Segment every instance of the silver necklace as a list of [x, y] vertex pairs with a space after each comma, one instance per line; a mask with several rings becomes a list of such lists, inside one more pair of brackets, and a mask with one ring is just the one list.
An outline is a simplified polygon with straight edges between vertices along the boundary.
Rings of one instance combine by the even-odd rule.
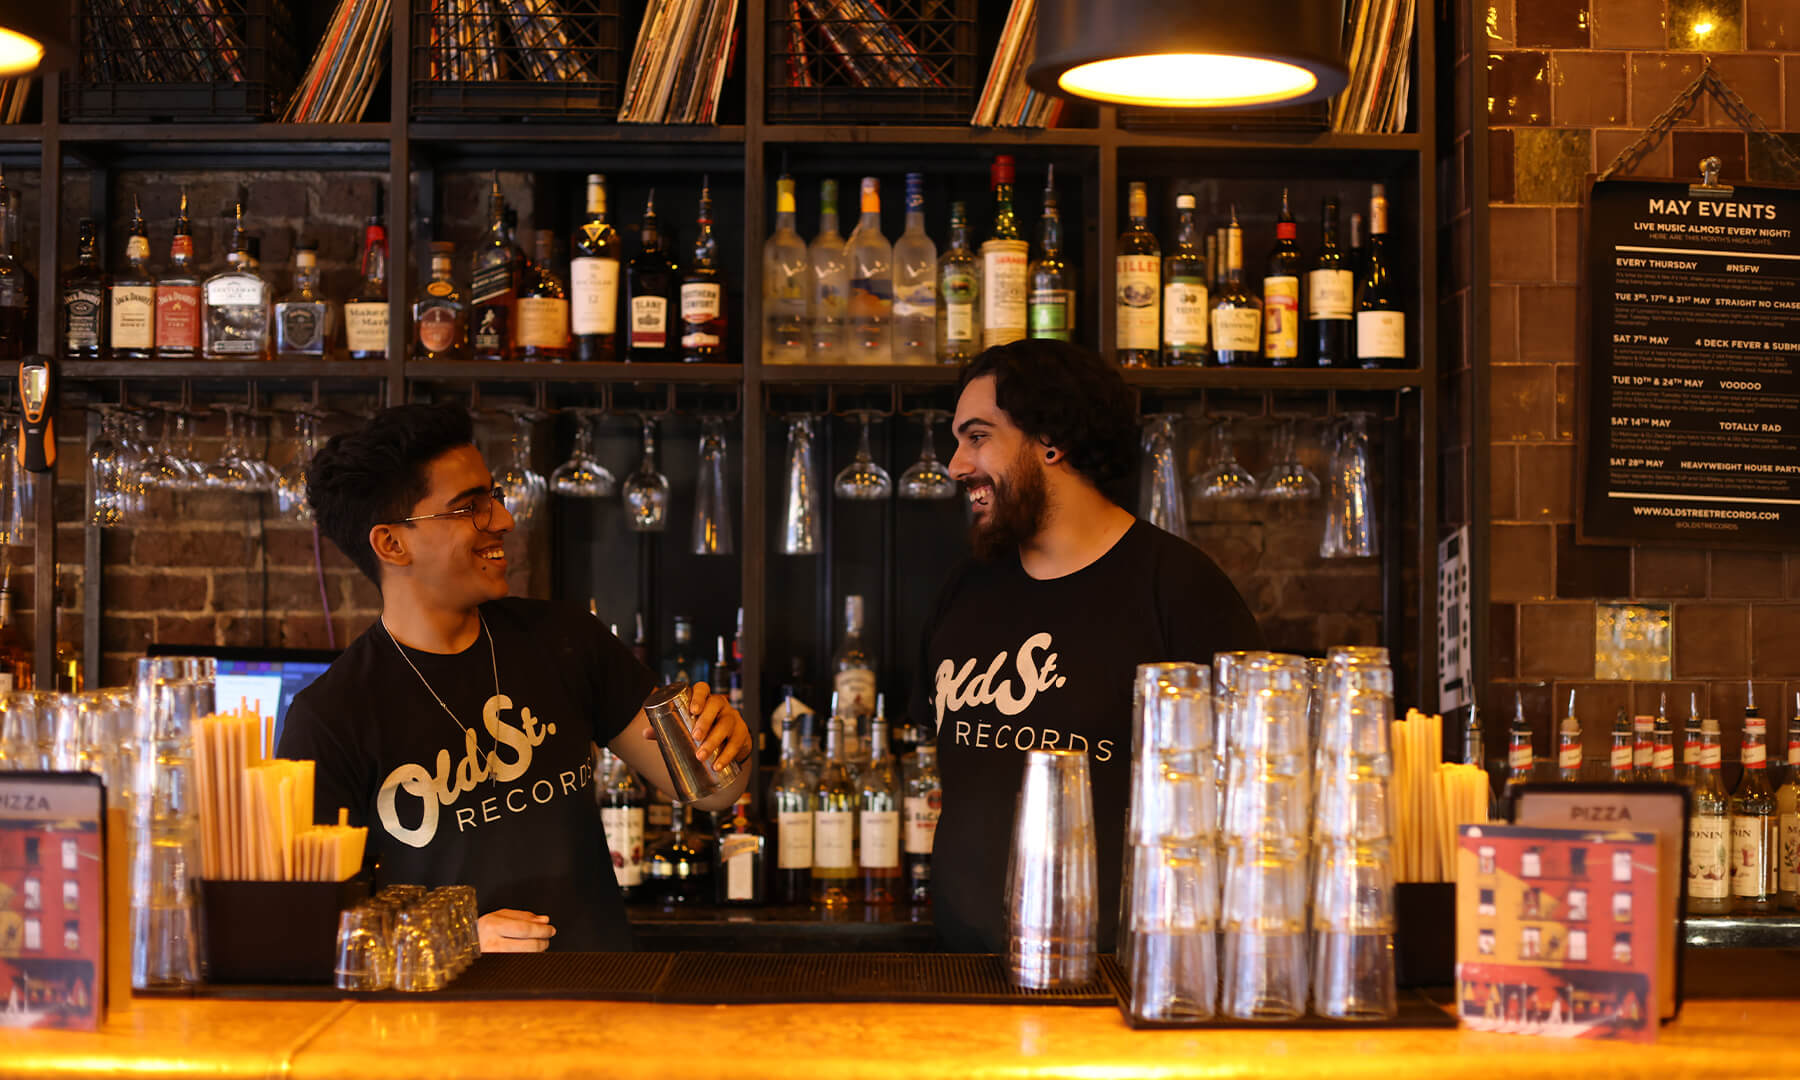
[[[450, 718], [467, 736], [471, 731], [455, 714], [437, 693], [388, 628], [381, 622], [382, 628], [402, 658], [413, 671], [433, 698]], [[485, 624], [485, 620], [478, 610], [478, 620], [482, 635], [487, 640], [494, 676], [495, 696], [501, 695], [493, 639]]]

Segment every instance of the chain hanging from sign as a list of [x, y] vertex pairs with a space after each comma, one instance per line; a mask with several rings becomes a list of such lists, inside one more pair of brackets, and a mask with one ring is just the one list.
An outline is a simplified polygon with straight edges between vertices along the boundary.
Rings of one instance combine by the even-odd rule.
[[1646, 129], [1637, 139], [1622, 149], [1599, 175], [1600, 180], [1609, 180], [1619, 173], [1633, 171], [1645, 155], [1654, 150], [1678, 122], [1691, 112], [1703, 92], [1709, 94], [1738, 126], [1749, 135], [1763, 140], [1772, 158], [1793, 180], [1800, 181], [1800, 161], [1781, 138], [1773, 134], [1759, 117], [1713, 68], [1712, 57], [1707, 57], [1700, 73]]

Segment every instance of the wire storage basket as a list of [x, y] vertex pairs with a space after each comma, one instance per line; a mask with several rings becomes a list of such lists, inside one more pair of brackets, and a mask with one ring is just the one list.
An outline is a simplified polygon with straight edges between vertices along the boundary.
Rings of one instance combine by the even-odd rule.
[[766, 117], [769, 122], [805, 122], [967, 124], [974, 106], [977, 75], [976, 0], [768, 0]]
[[467, 119], [613, 119], [619, 104], [620, 36], [619, 0], [412, 0], [411, 112], [414, 118]]
[[71, 14], [78, 59], [61, 92], [65, 120], [261, 121], [273, 117], [295, 86], [299, 63], [294, 44], [294, 19], [284, 0], [160, 0], [154, 4], [132, 0], [77, 0]]

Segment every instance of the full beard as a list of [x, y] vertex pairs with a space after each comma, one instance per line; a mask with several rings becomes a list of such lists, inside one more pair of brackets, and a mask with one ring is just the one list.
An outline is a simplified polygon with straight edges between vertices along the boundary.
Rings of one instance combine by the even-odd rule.
[[992, 491], [987, 514], [972, 523], [969, 530], [969, 540], [973, 555], [982, 562], [994, 562], [1013, 554], [1039, 532], [1045, 520], [1048, 501], [1048, 488], [1042, 468], [1031, 450], [1023, 451], [1005, 476], [991, 478]]

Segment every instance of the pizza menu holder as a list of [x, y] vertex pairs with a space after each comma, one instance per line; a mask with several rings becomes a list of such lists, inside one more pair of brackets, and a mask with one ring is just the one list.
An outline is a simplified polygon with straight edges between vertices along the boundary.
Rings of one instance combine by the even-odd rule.
[[202, 978], [209, 983], [332, 983], [339, 913], [370, 896], [370, 879], [361, 875], [342, 881], [252, 881], [200, 880], [198, 886]]

